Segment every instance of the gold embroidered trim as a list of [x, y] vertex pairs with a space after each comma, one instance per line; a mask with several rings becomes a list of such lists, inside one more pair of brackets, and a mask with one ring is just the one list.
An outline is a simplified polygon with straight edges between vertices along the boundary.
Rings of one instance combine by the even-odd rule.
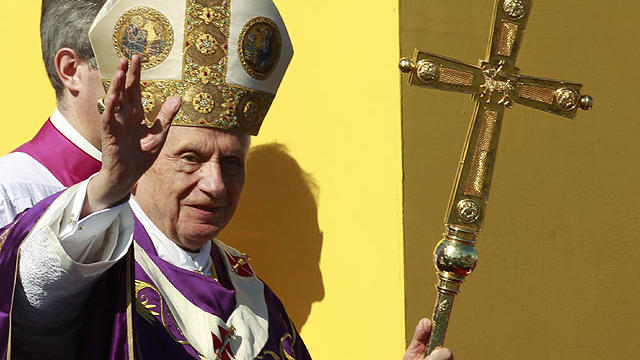
[[[139, 315], [143, 317], [146, 321], [151, 322], [156, 320], [155, 316], [160, 316], [162, 324], [171, 338], [179, 344], [189, 344], [188, 340], [180, 340], [176, 339], [168, 328], [166, 323], [164, 302], [159, 290], [152, 284], [135, 279], [135, 286], [136, 309]], [[145, 295], [139, 292], [145, 289], [149, 289], [156, 293], [160, 299], [159, 312], [155, 311], [158, 305], [150, 303], [150, 299]], [[180, 328], [178, 326], [174, 320], [174, 324], [182, 336], [186, 339]], [[170, 312], [168, 316], [171, 316]]]
[[210, 94], [206, 93], [199, 93], [193, 98], [192, 104], [195, 110], [200, 113], [204, 114], [208, 114], [213, 110], [214, 104], [213, 98]]
[[284, 341], [288, 338], [292, 339], [291, 342], [292, 352], [295, 341], [295, 338], [290, 334], [286, 334], [281, 338], [280, 343], [280, 352], [284, 359], [289, 360], [296, 360], [293, 356], [289, 355], [284, 349]]
[[0, 236], [0, 252], [2, 249], [2, 247], [7, 237], [9, 232], [13, 226], [14, 225], [12, 225], [3, 232]]
[[211, 34], [203, 33], [197, 37], [196, 42], [196, 46], [197, 50], [203, 54], [208, 55], [212, 54], [217, 51], [218, 41]]
[[0, 235], [0, 253], [6, 240], [11, 229], [18, 223], [20, 219], [25, 213], [23, 212], [17, 216], [12, 224], [1, 234]]
[[261, 360], [265, 359], [265, 356], [268, 355], [272, 357], [272, 360], [296, 360], [295, 358], [288, 354], [284, 351], [284, 342], [287, 338], [291, 338], [291, 343], [292, 351], [297, 339], [295, 327], [290, 318], [289, 323], [291, 331], [291, 334], [285, 334], [280, 340], [279, 350], [280, 352], [280, 356], [274, 352], [269, 350], [263, 350], [257, 357], [256, 355], [256, 360]]
[[126, 257], [126, 301], [127, 305], [126, 310], [127, 332], [128, 346], [127, 353], [128, 351], [128, 358], [131, 360], [135, 360], [135, 351], [134, 344], [132, 312], [131, 299], [131, 271], [132, 253], [133, 249], [131, 246]]
[[141, 93], [141, 100], [144, 112], [147, 113], [151, 111], [155, 106], [154, 94], [144, 91], [142, 92]]
[[272, 360], [280, 360], [280, 358], [275, 352], [267, 350], [262, 353], [262, 355], [258, 355], [256, 358], [256, 360], [264, 360], [266, 355], [270, 355], [272, 358]]
[[135, 7], [126, 11], [117, 21], [114, 27], [113, 36], [113, 45], [117, 54], [121, 57], [125, 57], [131, 59], [133, 55], [137, 53], [142, 55], [142, 69], [145, 70], [155, 67], [167, 59], [173, 47], [174, 39], [174, 31], [168, 19], [160, 12], [154, 9], [147, 7]]

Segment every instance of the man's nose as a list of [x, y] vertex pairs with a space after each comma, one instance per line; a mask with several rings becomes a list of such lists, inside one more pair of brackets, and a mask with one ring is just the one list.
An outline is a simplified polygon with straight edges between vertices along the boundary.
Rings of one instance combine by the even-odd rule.
[[200, 167], [200, 178], [198, 184], [199, 189], [214, 198], [219, 198], [224, 195], [226, 191], [226, 187], [220, 164], [216, 162], [209, 162]]

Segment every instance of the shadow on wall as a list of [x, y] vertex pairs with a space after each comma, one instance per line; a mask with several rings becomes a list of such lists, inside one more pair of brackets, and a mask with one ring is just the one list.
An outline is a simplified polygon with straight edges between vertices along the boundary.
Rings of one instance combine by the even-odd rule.
[[246, 181], [239, 205], [233, 218], [220, 236], [228, 244], [248, 254], [251, 259], [250, 263], [258, 275], [267, 283], [283, 302], [287, 311], [297, 328], [301, 330], [308, 318], [313, 302], [320, 301], [324, 298], [324, 287], [319, 264], [322, 248], [323, 235], [318, 225], [316, 196], [317, 186], [311, 176], [303, 171], [295, 159], [289, 155], [285, 146], [277, 143], [253, 146], [248, 157]]

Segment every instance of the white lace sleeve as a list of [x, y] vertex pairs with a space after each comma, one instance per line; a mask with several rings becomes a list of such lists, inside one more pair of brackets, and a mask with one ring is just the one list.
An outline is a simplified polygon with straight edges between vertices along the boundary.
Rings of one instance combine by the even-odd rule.
[[129, 206], [125, 204], [89, 216], [79, 221], [77, 215], [86, 195], [87, 180], [69, 189], [60, 195], [45, 212], [20, 248], [19, 271], [19, 283], [16, 287], [13, 312], [14, 345], [35, 358], [47, 354], [46, 358], [73, 358], [81, 326], [81, 315], [92, 288], [103, 273], [125, 255], [132, 242], [133, 220]]

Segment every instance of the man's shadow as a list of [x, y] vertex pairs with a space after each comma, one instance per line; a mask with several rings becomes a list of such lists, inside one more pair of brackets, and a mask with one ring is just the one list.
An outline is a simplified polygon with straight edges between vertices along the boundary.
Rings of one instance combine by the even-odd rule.
[[219, 237], [228, 244], [248, 254], [250, 258], [249, 262], [256, 272], [271, 288], [282, 301], [290, 317], [299, 330], [304, 326], [310, 313], [313, 302], [320, 301], [324, 298], [324, 289], [322, 276], [319, 266], [322, 248], [323, 234], [319, 228], [317, 217], [317, 186], [311, 176], [303, 171], [295, 159], [289, 155], [285, 146], [277, 143], [254, 146], [248, 155], [246, 183], [236, 213]]

